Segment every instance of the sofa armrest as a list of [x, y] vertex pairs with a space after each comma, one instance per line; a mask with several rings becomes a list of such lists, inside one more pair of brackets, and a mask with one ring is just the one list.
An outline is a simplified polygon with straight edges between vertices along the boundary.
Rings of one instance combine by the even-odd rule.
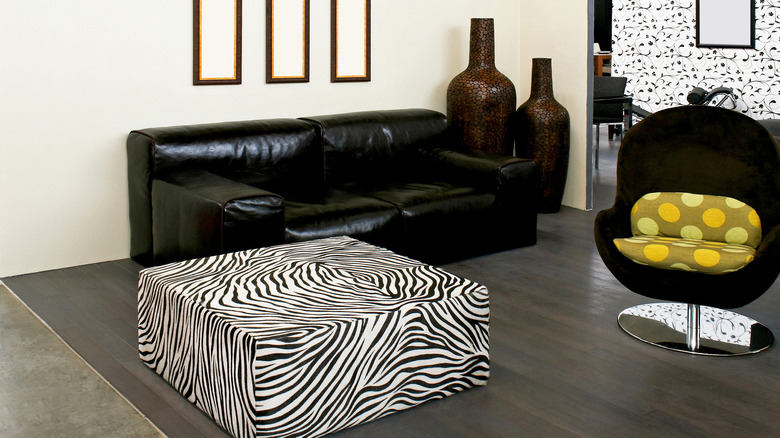
[[171, 174], [152, 182], [152, 221], [154, 260], [155, 264], [206, 256], [283, 243], [284, 235], [284, 199], [279, 195], [238, 182], [205, 171], [200, 170]]
[[536, 243], [537, 209], [537, 192], [538, 178], [536, 165], [532, 160], [474, 150], [466, 151], [458, 151], [442, 148], [434, 148], [421, 151], [429, 161], [433, 161], [438, 168], [446, 177], [462, 182], [466, 182], [482, 189], [496, 194], [496, 208], [499, 220], [503, 221], [506, 229], [527, 230], [522, 236], [515, 239], [518, 245], [528, 245]]
[[497, 191], [513, 179], [527, 179], [535, 174], [535, 163], [531, 160], [473, 150], [465, 152], [441, 148], [433, 148], [420, 151], [426, 156], [428, 161], [433, 161], [440, 172], [460, 180], [466, 180], [473, 184], [483, 187], [492, 191]]

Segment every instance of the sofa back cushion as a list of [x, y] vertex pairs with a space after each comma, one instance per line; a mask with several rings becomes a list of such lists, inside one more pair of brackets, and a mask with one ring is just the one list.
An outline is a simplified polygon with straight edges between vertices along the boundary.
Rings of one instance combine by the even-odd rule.
[[416, 171], [415, 166], [419, 165], [419, 157], [415, 157], [416, 151], [422, 147], [432, 147], [440, 144], [445, 134], [447, 125], [446, 116], [438, 112], [424, 109], [404, 109], [360, 112], [310, 117], [302, 119], [314, 123], [318, 128], [324, 151], [325, 183], [330, 185], [357, 184], [397, 177], [401, 174]]
[[205, 170], [267, 190], [294, 185], [322, 184], [322, 155], [316, 131], [311, 124], [295, 119], [270, 119], [146, 129], [132, 132], [131, 136], [145, 137], [145, 146], [150, 159], [150, 171], [153, 178], [172, 172], [195, 169]]

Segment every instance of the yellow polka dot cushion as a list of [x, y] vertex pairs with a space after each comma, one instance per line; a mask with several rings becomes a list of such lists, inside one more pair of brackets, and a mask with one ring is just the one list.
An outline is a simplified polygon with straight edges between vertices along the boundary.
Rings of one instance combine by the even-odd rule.
[[657, 192], [646, 194], [635, 203], [631, 212], [632, 235], [654, 235], [741, 244], [757, 247], [761, 240], [761, 226], [759, 216], [753, 208], [741, 201], [727, 197], [676, 192]]
[[657, 192], [646, 194], [636, 202], [631, 211], [632, 238], [614, 239], [614, 243], [622, 254], [637, 263], [665, 269], [692, 271], [713, 274], [723, 274], [741, 269], [753, 260], [762, 236], [760, 218], [753, 208], [741, 201], [727, 197], [676, 192]]
[[754, 259], [756, 250], [750, 246], [742, 245], [731, 245], [720, 242], [653, 236], [638, 236], [631, 238], [615, 239], [615, 243], [619, 251], [635, 262], [641, 264], [666, 269], [692, 271], [713, 274], [723, 274], [741, 269]]

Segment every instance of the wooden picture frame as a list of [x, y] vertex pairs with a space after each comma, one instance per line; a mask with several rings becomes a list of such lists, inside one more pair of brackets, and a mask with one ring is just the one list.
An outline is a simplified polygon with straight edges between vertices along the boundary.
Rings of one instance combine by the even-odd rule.
[[284, 83], [309, 82], [310, 0], [266, 0], [266, 83]]
[[194, 13], [193, 64], [193, 85], [200, 85], [241, 84], [242, 59], [241, 53], [242, 19], [242, 0], [193, 0]]
[[696, 47], [711, 48], [755, 48], [755, 9], [754, 0], [696, 0]]
[[358, 82], [371, 80], [371, 0], [331, 0], [331, 82]]

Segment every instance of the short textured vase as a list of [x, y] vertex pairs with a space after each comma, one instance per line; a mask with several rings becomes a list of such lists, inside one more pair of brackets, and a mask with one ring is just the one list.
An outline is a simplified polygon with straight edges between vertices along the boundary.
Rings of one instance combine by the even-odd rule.
[[553, 97], [551, 58], [533, 58], [531, 92], [529, 99], [518, 108], [515, 116], [516, 156], [533, 159], [539, 168], [539, 180], [538, 211], [542, 213], [554, 213], [559, 211], [567, 178], [570, 143], [570, 117], [568, 111]]
[[511, 155], [513, 149], [512, 118], [516, 103], [516, 91], [512, 82], [495, 68], [494, 31], [493, 19], [471, 18], [469, 63], [468, 67], [451, 81], [447, 90], [447, 115], [454, 138], [460, 147], [477, 149], [489, 152]]

